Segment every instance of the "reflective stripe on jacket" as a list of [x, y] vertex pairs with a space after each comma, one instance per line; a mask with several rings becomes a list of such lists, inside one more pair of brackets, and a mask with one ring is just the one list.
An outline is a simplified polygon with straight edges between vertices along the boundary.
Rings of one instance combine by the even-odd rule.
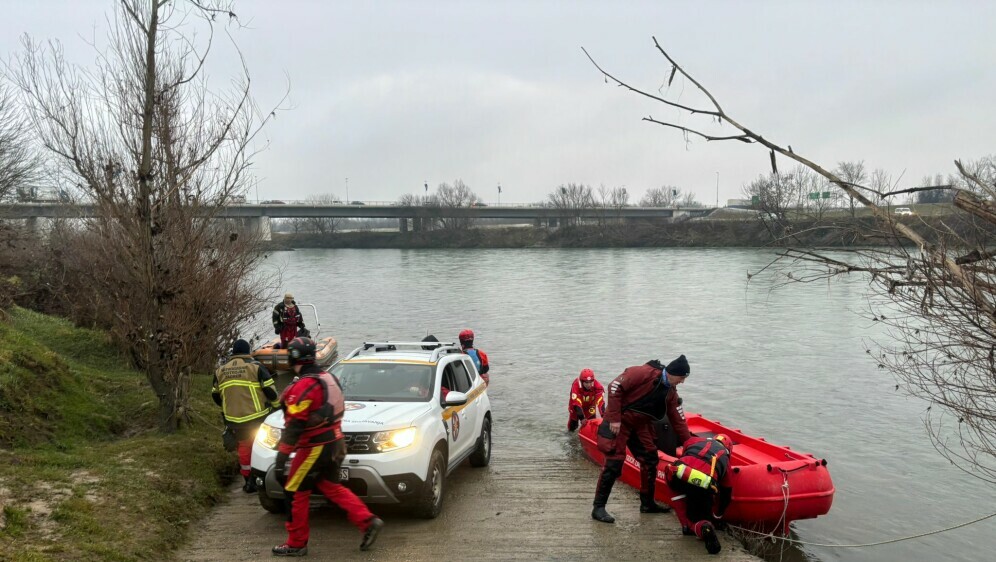
[[260, 365], [246, 356], [234, 356], [224, 365], [217, 370], [215, 377], [216, 382], [214, 390], [220, 394], [222, 402], [222, 410], [227, 421], [234, 423], [243, 423], [268, 415], [271, 410], [269, 402], [263, 391], [263, 387], [269, 387], [275, 384], [271, 377], [261, 381], [259, 375]]

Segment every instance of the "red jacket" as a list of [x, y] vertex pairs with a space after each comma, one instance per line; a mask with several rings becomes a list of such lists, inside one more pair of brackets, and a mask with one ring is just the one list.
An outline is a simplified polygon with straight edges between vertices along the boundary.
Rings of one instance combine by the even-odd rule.
[[591, 419], [595, 417], [596, 409], [603, 418], [605, 414], [604, 388], [597, 380], [593, 382], [593, 386], [591, 390], [584, 390], [579, 377], [573, 382], [569, 404], [569, 411], [573, 412], [575, 406], [579, 407], [582, 411], [585, 419]]
[[[647, 364], [628, 368], [611, 382], [609, 386], [609, 400], [604, 417], [608, 423], [621, 423], [623, 411], [629, 406], [652, 391], [656, 383], [662, 376], [663, 370]], [[691, 437], [689, 430], [680, 405], [680, 399], [675, 387], [670, 387], [666, 397], [666, 410], [668, 419], [678, 438], [679, 444], [683, 443]]]

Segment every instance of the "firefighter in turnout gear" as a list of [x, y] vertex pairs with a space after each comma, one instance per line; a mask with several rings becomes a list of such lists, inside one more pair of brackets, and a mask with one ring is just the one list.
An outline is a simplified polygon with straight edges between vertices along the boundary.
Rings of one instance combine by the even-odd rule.
[[627, 447], [640, 465], [641, 478], [640, 495], [640, 513], [664, 513], [670, 511], [669, 507], [658, 505], [654, 498], [659, 457], [655, 437], [654, 422], [667, 416], [681, 444], [690, 438], [690, 433], [682, 412], [676, 388], [691, 372], [685, 356], [681, 356], [665, 366], [655, 359], [643, 365], [628, 368], [609, 384], [609, 399], [604, 418], [597, 431], [596, 444], [606, 458], [599, 478], [593, 503], [592, 519], [612, 524], [616, 520], [605, 509], [613, 485], [622, 473]]
[[[309, 537], [309, 506], [312, 490], [317, 490], [346, 512], [349, 519], [363, 534], [360, 550], [367, 550], [373, 545], [383, 524], [354, 493], [339, 482], [340, 465], [346, 454], [341, 424], [345, 409], [342, 390], [336, 378], [315, 364], [316, 345], [310, 338], [297, 337], [288, 344], [289, 363], [299, 376], [284, 392], [282, 397], [285, 425], [279, 444], [274, 470], [277, 479], [284, 488], [288, 508], [288, 518], [285, 526], [288, 532], [288, 540], [283, 544], [271, 549], [275, 556], [302, 556], [306, 554]], [[288, 465], [291, 452], [297, 452]]]
[[733, 443], [729, 436], [721, 433], [710, 439], [696, 436], [685, 442], [682, 456], [664, 470], [670, 488], [677, 494], [674, 499], [674, 511], [682, 525], [683, 534], [696, 536], [704, 541], [707, 551], [711, 554], [717, 554], [721, 549], [716, 526], [732, 499], [732, 488], [730, 484], [730, 466]]
[[580, 376], [573, 382], [569, 404], [569, 412], [568, 431], [575, 431], [579, 426], [583, 426], [589, 420], [595, 418], [596, 414], [603, 417], [605, 413], [604, 388], [596, 379], [593, 370], [585, 368], [581, 371]]
[[254, 437], [262, 422], [272, 409], [278, 406], [278, 396], [273, 379], [265, 367], [252, 359], [250, 346], [247, 341], [240, 339], [233, 343], [232, 355], [227, 363], [216, 370], [213, 381], [212, 398], [222, 409], [226, 424], [235, 434], [241, 474], [245, 480], [243, 491], [251, 493], [256, 491], [255, 483], [250, 476], [251, 449]]

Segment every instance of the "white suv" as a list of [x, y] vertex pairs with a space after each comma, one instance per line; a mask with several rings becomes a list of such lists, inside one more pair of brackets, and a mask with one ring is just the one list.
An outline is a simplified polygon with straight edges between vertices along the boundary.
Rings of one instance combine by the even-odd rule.
[[[484, 467], [490, 463], [492, 418], [486, 383], [479, 375], [470, 357], [451, 343], [407, 342], [364, 343], [329, 370], [341, 382], [346, 402], [342, 427], [347, 445], [347, 455], [341, 466], [340, 481], [367, 503], [403, 503], [421, 517], [434, 518], [441, 512], [446, 476], [466, 459], [474, 467]], [[269, 414], [257, 435], [253, 446], [251, 465], [262, 507], [276, 514], [284, 510], [283, 492], [274, 475], [276, 449], [284, 423], [282, 411]]]

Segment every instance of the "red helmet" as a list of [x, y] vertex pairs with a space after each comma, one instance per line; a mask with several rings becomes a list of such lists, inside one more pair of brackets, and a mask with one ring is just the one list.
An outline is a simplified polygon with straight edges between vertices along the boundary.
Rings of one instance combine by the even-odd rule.
[[469, 329], [465, 329], [460, 332], [458, 337], [460, 342], [471, 341], [475, 340], [475, 335], [473, 331]]
[[714, 436], [713, 440], [717, 441], [723, 444], [728, 450], [732, 450], [733, 442], [731, 438], [727, 434], [719, 433]]
[[579, 378], [582, 383], [587, 382], [595, 382], [595, 374], [592, 369], [586, 368], [581, 371]]

